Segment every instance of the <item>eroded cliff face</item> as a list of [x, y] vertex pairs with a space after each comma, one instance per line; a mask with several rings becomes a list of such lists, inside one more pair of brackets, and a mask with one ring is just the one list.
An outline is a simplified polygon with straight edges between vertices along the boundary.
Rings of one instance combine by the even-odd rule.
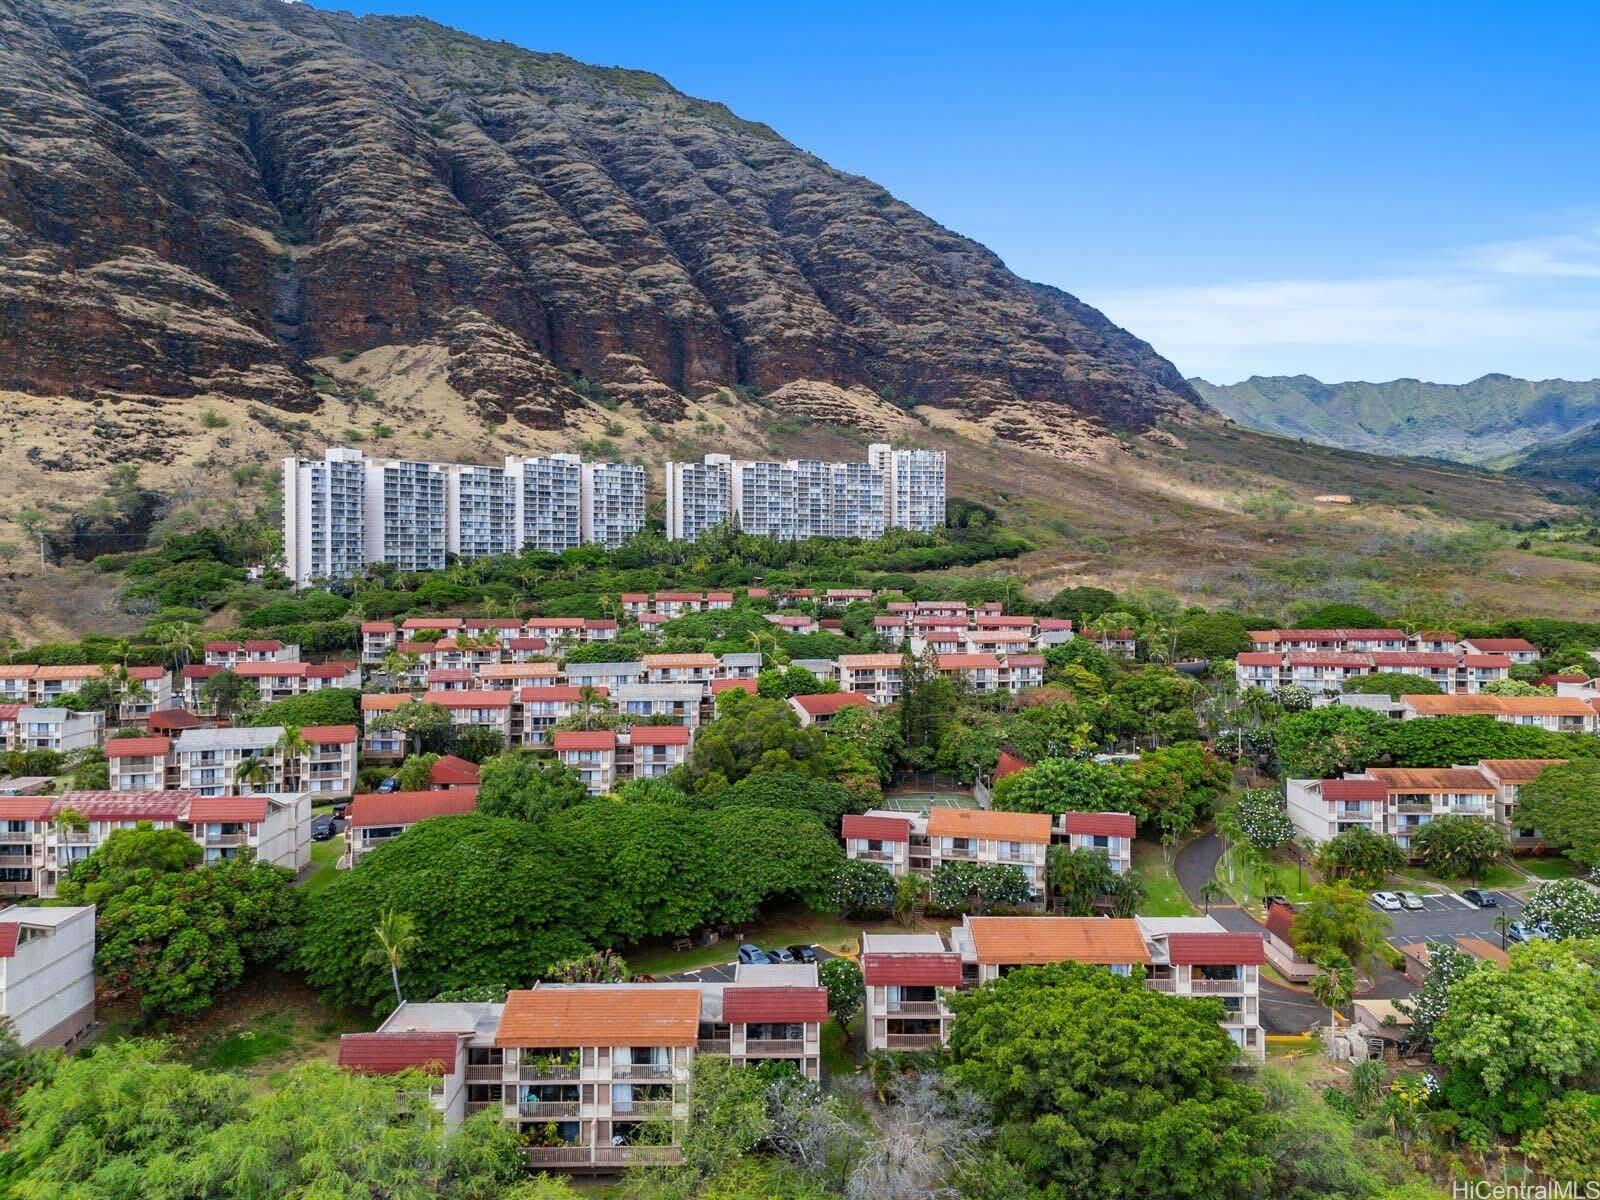
[[869, 391], [895, 404], [945, 406], [996, 427], [1084, 420], [1137, 429], [1202, 405], [1175, 368], [1147, 345], [1066, 293], [1018, 279], [989, 251], [944, 229], [865, 179], [844, 174], [720, 106], [681, 95], [659, 78], [481, 41], [419, 19], [353, 17], [273, 0], [0, 0], [0, 387], [46, 395], [228, 396], [299, 410], [319, 405], [308, 359], [393, 345], [448, 346], [450, 384], [488, 417], [558, 429], [590, 380], [659, 421], [682, 417], [682, 399], [732, 385], [767, 394], [803, 380]]

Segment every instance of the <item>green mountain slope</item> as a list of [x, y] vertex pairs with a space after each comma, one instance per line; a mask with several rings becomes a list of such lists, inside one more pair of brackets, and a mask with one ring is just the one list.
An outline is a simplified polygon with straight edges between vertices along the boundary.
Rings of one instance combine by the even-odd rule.
[[1201, 396], [1226, 416], [1251, 428], [1350, 449], [1486, 463], [1600, 423], [1600, 381], [1524, 380], [1493, 373], [1459, 386], [1404, 379], [1382, 383], [1354, 382], [1327, 384], [1308, 376], [1252, 377], [1235, 385], [1219, 386], [1200, 379], [1189, 380]]

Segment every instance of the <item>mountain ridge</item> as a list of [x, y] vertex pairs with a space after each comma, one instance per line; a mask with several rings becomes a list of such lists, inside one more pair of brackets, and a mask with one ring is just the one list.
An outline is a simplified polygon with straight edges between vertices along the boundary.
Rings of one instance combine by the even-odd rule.
[[1199, 394], [1223, 415], [1252, 428], [1348, 449], [1487, 464], [1600, 423], [1600, 381], [1528, 380], [1493, 372], [1461, 385], [1439, 384], [1407, 378], [1381, 382], [1353, 381], [1327, 384], [1309, 375], [1254, 376], [1233, 385], [1216, 385], [1199, 378], [1189, 380]]
[[486, 419], [559, 430], [603, 392], [664, 422], [683, 419], [686, 401], [727, 387], [768, 394], [800, 381], [870, 391], [898, 406], [944, 406], [1000, 432], [1048, 421], [1138, 431], [1206, 408], [1168, 360], [1068, 292], [1015, 277], [989, 249], [947, 230], [867, 179], [838, 171], [721, 104], [684, 95], [659, 76], [478, 39], [421, 18], [350, 14], [265, 0], [0, 0], [0, 151], [0, 389], [85, 398], [130, 397], [182, 402], [212, 395], [310, 413], [324, 406], [315, 359], [391, 346], [446, 345], [450, 380]]

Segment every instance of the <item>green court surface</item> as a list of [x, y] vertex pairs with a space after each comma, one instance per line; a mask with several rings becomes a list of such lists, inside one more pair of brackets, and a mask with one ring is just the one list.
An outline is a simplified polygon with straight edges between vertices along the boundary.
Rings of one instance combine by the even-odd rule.
[[971, 793], [947, 790], [921, 791], [912, 790], [884, 794], [880, 808], [900, 812], [918, 812], [937, 807], [962, 808], [978, 808], [978, 803]]

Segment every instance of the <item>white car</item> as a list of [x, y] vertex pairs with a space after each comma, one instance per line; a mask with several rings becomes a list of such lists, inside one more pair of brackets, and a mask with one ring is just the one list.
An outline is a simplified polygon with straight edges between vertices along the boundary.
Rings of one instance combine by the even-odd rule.
[[1423, 901], [1417, 894], [1406, 891], [1398, 892], [1398, 897], [1405, 910], [1420, 911], [1425, 908]]
[[1373, 892], [1371, 899], [1373, 903], [1381, 909], [1387, 911], [1400, 911], [1403, 906], [1400, 896], [1394, 892], [1384, 891]]

